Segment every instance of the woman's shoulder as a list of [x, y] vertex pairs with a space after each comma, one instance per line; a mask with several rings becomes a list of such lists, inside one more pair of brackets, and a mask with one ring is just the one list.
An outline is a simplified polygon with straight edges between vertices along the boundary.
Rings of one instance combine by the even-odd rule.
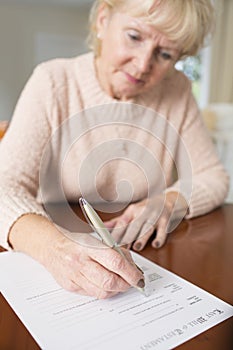
[[61, 81], [74, 78], [76, 76], [75, 72], [76, 72], [78, 66], [85, 66], [92, 58], [92, 54], [90, 53], [86, 53], [81, 55], [69, 58], [57, 58], [46, 61], [41, 63], [37, 65], [34, 71], [38, 74], [42, 74], [41, 75], [45, 74], [49, 76], [54, 82], [60, 82], [61, 84]]
[[191, 89], [191, 86], [192, 84], [189, 78], [181, 71], [174, 68], [174, 69], [168, 77], [168, 78], [164, 80], [165, 85], [169, 85], [170, 87], [175, 88], [176, 91], [187, 89]]
[[165, 105], [170, 105], [175, 106], [179, 107], [178, 106], [186, 104], [190, 99], [192, 96], [192, 83], [188, 77], [182, 72], [175, 69], [174, 69], [169, 76], [165, 79], [163, 81], [160, 86], [158, 93], [161, 100]]

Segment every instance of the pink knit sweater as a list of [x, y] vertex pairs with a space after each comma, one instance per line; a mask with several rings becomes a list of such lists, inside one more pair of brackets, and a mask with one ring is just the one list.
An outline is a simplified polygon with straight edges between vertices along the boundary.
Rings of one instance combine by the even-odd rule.
[[[17, 105], [9, 128], [0, 146], [0, 244], [8, 249], [7, 237], [12, 224], [25, 213], [36, 213], [42, 215], [47, 215], [43, 205], [45, 201], [56, 202], [67, 200], [73, 202], [81, 195], [93, 202], [103, 199], [109, 201], [127, 203], [145, 198], [151, 191], [159, 192], [175, 190], [181, 192], [189, 203], [188, 218], [203, 214], [218, 206], [223, 202], [228, 190], [228, 178], [215, 153], [214, 148], [206, 131], [191, 93], [191, 84], [183, 74], [174, 70], [172, 75], [146, 94], [140, 96], [126, 103], [119, 102], [109, 96], [101, 89], [95, 74], [93, 53], [89, 53], [72, 59], [57, 59], [40, 65], [36, 68], [23, 91]], [[179, 178], [174, 182], [174, 163]]]

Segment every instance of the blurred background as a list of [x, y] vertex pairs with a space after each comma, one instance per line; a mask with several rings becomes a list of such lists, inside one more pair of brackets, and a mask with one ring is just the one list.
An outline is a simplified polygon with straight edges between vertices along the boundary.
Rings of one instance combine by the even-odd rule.
[[[0, 121], [10, 121], [16, 103], [21, 91], [36, 65], [43, 61], [59, 57], [71, 57], [89, 51], [85, 41], [88, 33], [88, 16], [93, 0], [0, 0]], [[206, 124], [215, 144], [220, 157], [231, 177], [231, 186], [227, 202], [233, 202], [233, 79], [233, 41], [231, 37], [233, 32], [233, 0], [213, 0], [217, 9], [217, 15], [215, 33], [213, 38], [198, 56], [189, 58], [177, 63], [176, 67], [184, 72], [192, 81], [193, 91], [202, 112]]]

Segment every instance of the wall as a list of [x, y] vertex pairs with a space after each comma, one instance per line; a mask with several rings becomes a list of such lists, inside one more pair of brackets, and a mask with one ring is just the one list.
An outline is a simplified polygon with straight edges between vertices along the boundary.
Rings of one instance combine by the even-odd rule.
[[88, 18], [89, 8], [83, 6], [79, 8], [74, 7], [39, 5], [0, 5], [0, 120], [10, 120], [17, 100], [22, 89], [36, 64], [44, 60], [59, 56], [62, 57], [69, 57], [88, 50], [85, 44], [85, 40], [88, 30]]
[[216, 0], [217, 18], [215, 31], [213, 39], [212, 46], [210, 70], [210, 90], [209, 103], [229, 103], [233, 104], [233, 67], [232, 63], [233, 59], [233, 43], [232, 39], [233, 25], [233, 0]]

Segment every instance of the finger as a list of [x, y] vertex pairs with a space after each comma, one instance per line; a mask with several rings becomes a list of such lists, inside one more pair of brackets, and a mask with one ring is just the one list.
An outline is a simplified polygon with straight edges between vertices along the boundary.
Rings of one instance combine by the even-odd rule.
[[133, 242], [138, 236], [140, 232], [142, 225], [142, 223], [137, 220], [136, 220], [132, 222], [128, 225], [128, 226], [124, 234], [121, 239], [120, 244], [124, 245], [126, 244], [131, 246]]
[[80, 294], [86, 293], [87, 296], [87, 294], [80, 286], [73, 281], [69, 279], [58, 279], [55, 277], [54, 277], [59, 284], [66, 290], [72, 292]]
[[104, 225], [109, 229], [115, 228], [113, 227], [116, 225], [118, 218], [115, 218], [107, 221], [104, 221]]
[[167, 236], [167, 231], [168, 221], [169, 219], [165, 216], [164, 216], [160, 218], [157, 225], [157, 233], [155, 238], [152, 242], [152, 246], [155, 248], [160, 248], [165, 243]]
[[66, 289], [72, 292], [75, 292], [81, 295], [85, 295], [86, 296], [88, 295], [87, 291], [86, 291], [78, 285], [73, 281], [70, 281], [70, 285], [71, 287], [70, 289]]
[[122, 292], [127, 290], [130, 286], [127, 282], [118, 275], [117, 274], [110, 271], [102, 266], [98, 263], [94, 261], [93, 261], [89, 264], [85, 264], [83, 268], [82, 269], [82, 273], [91, 284], [101, 290], [107, 292]]
[[96, 293], [92, 295], [88, 293], [83, 289], [80, 288], [78, 292], [77, 293], [81, 295], [87, 296], [91, 296], [98, 299], [105, 299], [109, 298], [118, 294], [117, 292], [107, 292], [102, 290], [96, 291]]
[[146, 222], [143, 227], [139, 236], [133, 245], [133, 249], [136, 251], [141, 251], [146, 245], [148, 241], [153, 234], [155, 230], [155, 229], [154, 225], [150, 224], [151, 223]]
[[134, 260], [133, 259], [130, 251], [126, 248], [121, 247], [122, 250], [126, 258], [130, 263], [134, 264]]
[[116, 224], [114, 228], [112, 229], [111, 234], [114, 240], [119, 244], [120, 244], [121, 240], [124, 235], [125, 232], [127, 228], [128, 223], [127, 225], [126, 223], [121, 221], [120, 219]]
[[[66, 273], [68, 273], [68, 283], [71, 281], [72, 284], [66, 289], [80, 293], [84, 294], [84, 292], [88, 295], [95, 297], [97, 297], [102, 294], [102, 289], [97, 280], [97, 284], [96, 281], [95, 274], [98, 267], [102, 268], [101, 266], [92, 261], [86, 252], [89, 250], [93, 250], [95, 248], [85, 248], [86, 250], [85, 254], [82, 255], [82, 252], [79, 252], [79, 255], [73, 254], [68, 256], [66, 260], [68, 263], [66, 267]], [[107, 249], [100, 246], [102, 247], [101, 251]], [[101, 273], [102, 271], [98, 272]]]
[[73, 280], [67, 277], [69, 276], [59, 276], [62, 278], [57, 279], [55, 276], [55, 278], [60, 285], [66, 290], [83, 295], [89, 295], [94, 296], [94, 293], [90, 294], [91, 287], [90, 289], [85, 287], [84, 289], [81, 285], [85, 285], [89, 284], [83, 281], [82, 282], [83, 278], [82, 275], [78, 274], [75, 277], [75, 281], [73, 278]]
[[117, 294], [116, 292], [107, 292], [100, 290], [99, 289], [99, 294], [94, 295], [90, 295], [87, 291], [83, 289], [79, 286], [73, 281], [70, 281], [70, 287], [71, 285], [74, 286], [69, 289], [67, 289], [67, 290], [78, 293], [80, 295], [88, 296], [92, 296], [97, 298], [100, 299], [104, 299], [109, 298]]
[[[93, 260], [94, 260], [103, 266], [110, 271], [115, 273], [117, 274], [130, 285], [132, 286], [136, 286], [141, 279], [144, 279], [143, 273], [139, 271], [136, 266], [127, 260], [125, 256], [122, 256], [117, 252], [113, 249], [107, 249], [105, 250], [104, 254], [97, 250], [93, 250], [93, 251], [89, 253]], [[123, 248], [122, 249], [123, 253], [127, 255], [127, 250]]]
[[120, 216], [115, 224], [115, 225], [111, 233], [115, 241], [118, 243], [126, 244], [127, 243], [122, 243], [122, 238], [125, 234], [126, 230], [127, 230], [130, 223], [132, 219], [130, 216], [126, 215], [121, 215], [123, 216]]
[[136, 266], [137, 270], [138, 268], [139, 270], [144, 276], [144, 271], [137, 265], [133, 259], [131, 254], [129, 250], [126, 249], [124, 252], [125, 255], [128, 261], [132, 264], [134, 265], [132, 266]]
[[[120, 291], [109, 291], [104, 289], [97, 285], [93, 282], [93, 278], [91, 277], [92, 280], [89, 280], [89, 276], [86, 277], [86, 276], [81, 273], [80, 273], [76, 276], [73, 277], [75, 278], [71, 281], [73, 285], [73, 289], [68, 289], [71, 291], [76, 292], [83, 295], [88, 295], [99, 299], [103, 299], [108, 298], [118, 293]], [[91, 271], [95, 271], [96, 270], [92, 267]]]
[[127, 212], [124, 212], [123, 214], [114, 218], [110, 220], [104, 221], [105, 226], [108, 228], [113, 228], [117, 225], [121, 224], [121, 223], [125, 224], [129, 223], [132, 219], [132, 216], [127, 214]]

